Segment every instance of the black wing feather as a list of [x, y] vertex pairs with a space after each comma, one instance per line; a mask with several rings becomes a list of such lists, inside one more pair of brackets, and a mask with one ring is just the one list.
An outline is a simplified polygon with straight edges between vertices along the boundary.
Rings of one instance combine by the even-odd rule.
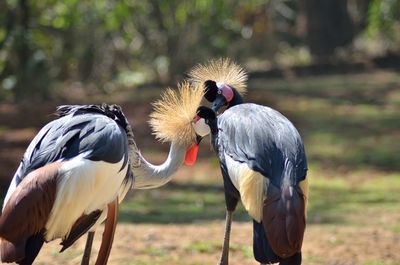
[[291, 173], [290, 180], [292, 185], [297, 183], [305, 178], [307, 170], [307, 164], [305, 152], [302, 140], [297, 130], [288, 119], [278, 112], [268, 107], [262, 106], [255, 104], [241, 104], [226, 110], [223, 114], [218, 117], [218, 138], [216, 144], [218, 146], [220, 155], [225, 153], [237, 161], [247, 163], [249, 167], [269, 178], [272, 183], [279, 187], [284, 176], [283, 175], [288, 166], [293, 166], [294, 170], [289, 170]]
[[128, 150], [127, 129], [129, 125], [120, 108], [116, 105], [110, 106], [104, 104], [99, 106], [95, 105], [87, 105], [79, 106], [75, 105], [67, 106], [62, 106], [58, 108], [59, 118], [51, 122], [44, 126], [32, 141], [24, 155], [15, 177], [17, 186], [25, 176], [30, 172], [43, 166], [61, 159], [67, 160], [81, 154], [85, 154], [85, 158], [95, 161], [105, 161], [111, 163], [115, 163], [124, 158], [123, 164], [121, 168], [125, 168], [128, 162]]

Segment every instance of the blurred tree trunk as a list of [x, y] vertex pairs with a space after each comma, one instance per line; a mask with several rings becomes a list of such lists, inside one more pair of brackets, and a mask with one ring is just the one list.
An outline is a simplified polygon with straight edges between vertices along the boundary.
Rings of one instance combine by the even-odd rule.
[[352, 4], [356, 6], [357, 14], [356, 20], [354, 21], [356, 34], [357, 34], [363, 31], [367, 28], [368, 24], [368, 13], [370, 5], [372, 1], [373, 0], [353, 0]]
[[17, 82], [15, 88], [15, 99], [18, 101], [24, 98], [24, 94], [27, 94], [28, 90], [30, 90], [29, 77], [29, 62], [32, 52], [29, 45], [29, 16], [30, 18], [29, 6], [26, 0], [19, 0], [17, 7], [17, 30], [14, 44], [15, 48], [17, 61], [16, 68]]
[[306, 23], [306, 42], [309, 47], [312, 54], [317, 60], [323, 61], [329, 58], [333, 55], [336, 48], [346, 46], [352, 42], [354, 35], [354, 27], [353, 22], [348, 11], [347, 0], [301, 0], [302, 4], [300, 5], [305, 9]]
[[152, 16], [156, 22], [158, 32], [163, 36], [164, 46], [158, 47], [161, 57], [164, 55], [168, 62], [167, 70], [162, 67], [157, 67], [158, 80], [162, 83], [169, 84], [180, 78], [185, 71], [186, 61], [189, 57], [186, 51], [187, 38], [185, 38], [186, 34], [187, 26], [179, 24], [176, 18], [176, 15], [178, 4], [171, 1], [169, 6], [170, 10], [163, 10], [158, 0], [151, 0], [150, 2], [152, 6]]
[[47, 66], [45, 60], [46, 59], [39, 55], [38, 50], [35, 50], [33, 46], [30, 25], [30, 8], [28, 0], [19, 0], [16, 11], [16, 24], [15, 31], [16, 29], [13, 45], [16, 61], [13, 65], [13, 71], [16, 77], [16, 83], [14, 89], [14, 100], [17, 102], [21, 102], [27, 99], [32, 100], [32, 99], [41, 100], [48, 97], [49, 78]]

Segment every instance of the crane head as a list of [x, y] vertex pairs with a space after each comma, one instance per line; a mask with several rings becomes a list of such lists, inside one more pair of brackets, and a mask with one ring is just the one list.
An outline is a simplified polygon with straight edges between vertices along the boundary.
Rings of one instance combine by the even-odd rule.
[[211, 131], [210, 120], [214, 120], [216, 119], [216, 115], [214, 111], [213, 110], [209, 108], [204, 106], [200, 106], [197, 110], [197, 114], [195, 118], [194, 119], [195, 125], [194, 123], [194, 128], [197, 135], [202, 138], [209, 134], [210, 134]]
[[196, 133], [192, 118], [195, 117], [197, 109], [204, 95], [203, 87], [191, 88], [188, 82], [184, 82], [178, 85], [178, 89], [167, 89], [161, 94], [161, 99], [153, 103], [154, 109], [153, 113], [150, 116], [150, 124], [154, 133], [156, 138], [164, 142], [172, 142], [177, 143], [181, 146], [186, 149], [185, 159], [184, 160], [187, 165], [192, 165], [195, 163], [197, 155], [198, 147], [201, 137]]
[[211, 133], [211, 127], [208, 123], [208, 119], [216, 119], [216, 115], [214, 111], [206, 107], [202, 106], [201, 106], [197, 108], [196, 115], [193, 119], [192, 124], [193, 122], [193, 127], [196, 134], [196, 143], [191, 146], [188, 150], [185, 157], [185, 163], [188, 165], [193, 165], [195, 162], [197, 154], [198, 148], [198, 146], [202, 139], [206, 136]]
[[230, 101], [231, 102], [234, 97], [234, 93], [233, 88], [232, 88], [224, 83], [220, 82], [216, 82], [212, 80], [208, 80], [204, 82], [205, 91], [205, 95], [204, 97], [210, 102], [212, 102], [212, 110], [216, 112], [223, 106], [228, 105]]
[[154, 110], [150, 115], [150, 125], [157, 139], [164, 142], [175, 142], [183, 146], [189, 146], [197, 142], [196, 134], [192, 122], [193, 118], [196, 114], [197, 109], [203, 97], [204, 93], [203, 89], [201, 87], [195, 88], [191, 88], [188, 82], [184, 82], [178, 85], [178, 89], [173, 89], [169, 88], [163, 91], [161, 95], [161, 99], [153, 103]]
[[200, 131], [200, 125], [202, 130], [208, 133], [206, 135], [210, 133], [215, 133], [217, 129], [216, 124], [217, 117], [216, 116], [216, 112], [209, 108], [205, 106], [200, 106], [199, 108], [198, 106], [196, 118], [197, 119], [199, 124], [198, 127], [195, 127], [195, 130], [198, 135]]
[[233, 87], [241, 94], [245, 94], [247, 85], [247, 81], [248, 77], [246, 72], [241, 66], [237, 64], [229, 58], [219, 58], [215, 59], [210, 59], [207, 63], [203, 64], [199, 64], [194, 67], [189, 71], [188, 76], [189, 81], [196, 86], [202, 86], [206, 80], [213, 80], [217, 82], [221, 82]]
[[243, 68], [228, 58], [220, 58], [216, 59], [212, 59], [205, 64], [200, 64], [194, 67], [189, 73], [189, 80], [195, 87], [200, 86], [204, 86], [205, 97], [209, 102], [213, 102], [212, 110], [216, 111], [224, 105], [228, 104], [234, 97], [233, 87], [238, 94], [242, 95], [246, 92], [247, 74]]

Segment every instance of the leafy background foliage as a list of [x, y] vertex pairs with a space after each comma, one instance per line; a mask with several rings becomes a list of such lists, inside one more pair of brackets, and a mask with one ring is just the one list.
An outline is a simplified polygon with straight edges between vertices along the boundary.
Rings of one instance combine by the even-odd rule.
[[[291, 65], [306, 65], [314, 61], [324, 61], [341, 58], [355, 60], [359, 57], [381, 54], [398, 49], [400, 0], [354, 0], [326, 1], [304, 0], [300, 1], [254, 0], [248, 1], [224, 0], [179, 0], [163, 1], [111, 0], [85, 1], [69, 0], [62, 1], [52, 0], [4, 0], [0, 5], [0, 100], [7, 101], [43, 100], [58, 94], [60, 90], [66, 93], [74, 86], [84, 87], [87, 91], [109, 92], [122, 87], [129, 88], [148, 83], [170, 84], [181, 78], [190, 67], [211, 57], [220, 56], [230, 56], [254, 70]], [[326, 14], [331, 14], [334, 23], [327, 24]], [[331, 32], [331, 36], [322, 36], [327, 32]]]

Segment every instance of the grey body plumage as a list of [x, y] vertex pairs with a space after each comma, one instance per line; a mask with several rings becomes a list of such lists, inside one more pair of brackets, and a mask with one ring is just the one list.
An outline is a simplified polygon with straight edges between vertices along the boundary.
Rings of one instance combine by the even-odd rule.
[[269, 178], [272, 183], [279, 187], [281, 183], [283, 174], [285, 167], [293, 166], [293, 173], [290, 179], [291, 185], [294, 185], [301, 181], [305, 178], [307, 170], [307, 163], [303, 143], [298, 132], [291, 122], [284, 116], [277, 111], [265, 106], [248, 103], [234, 106], [228, 109], [218, 117], [218, 134], [216, 146], [219, 154], [226, 154], [230, 156], [235, 160], [239, 162], [248, 164], [249, 167]]
[[[110, 189], [111, 196], [125, 196], [126, 192], [133, 183], [133, 176], [129, 159], [129, 143], [133, 142], [133, 135], [130, 127], [119, 106], [102, 104], [104, 105], [79, 105], [62, 106], [58, 108], [58, 118], [45, 125], [34, 138], [28, 147], [14, 176], [4, 201], [2, 216], [0, 216], [0, 236], [3, 240], [0, 243], [2, 261], [24, 264], [32, 264], [45, 241], [48, 230], [49, 221], [54, 216], [51, 212], [60, 208], [53, 208], [59, 192], [61, 194], [66, 188], [63, 181], [73, 178], [73, 174], [83, 181], [72, 182], [68, 185], [72, 190], [81, 188], [80, 185], [85, 185], [85, 178], [95, 178], [96, 174], [103, 174], [92, 167], [89, 174], [78, 170], [85, 167], [84, 161], [100, 162], [106, 165], [117, 165], [104, 176], [107, 182], [117, 184]], [[92, 227], [98, 221], [105, 206], [100, 202], [91, 212], [81, 212], [79, 217], [72, 226], [69, 233], [64, 235], [61, 243], [63, 247], [61, 251], [67, 248]], [[75, 164], [70, 171], [71, 175], [62, 169], [62, 165], [72, 165], [79, 160], [81, 164]], [[96, 203], [89, 199], [93, 194], [87, 193], [86, 203]], [[91, 186], [85, 191], [96, 193], [95, 189]], [[20, 231], [15, 230], [15, 224], [20, 224]], [[85, 205], [83, 201], [78, 201], [81, 205]], [[99, 190], [106, 191], [100, 186]], [[76, 186], [70, 184], [75, 182]], [[62, 207], [67, 207], [68, 203]]]
[[78, 106], [73, 105], [69, 106], [60, 106], [58, 114], [60, 117], [44, 126], [32, 141], [22, 158], [21, 163], [15, 175], [17, 186], [24, 177], [32, 171], [45, 165], [60, 160], [67, 160], [80, 154], [85, 154], [84, 158], [94, 161], [103, 161], [111, 163], [115, 163], [124, 158], [123, 168], [128, 165], [128, 138], [126, 128], [126, 120], [120, 121], [115, 115], [114, 119], [111, 114], [112, 110], [106, 111], [109, 105], [104, 105], [102, 110], [101, 106], [93, 105], [88, 105]]
[[[247, 74], [244, 69], [228, 58], [212, 59], [208, 63], [195, 66], [189, 73], [189, 78], [194, 85], [202, 84], [205, 94], [205, 99], [212, 103], [211, 109], [203, 106], [198, 108], [198, 115], [206, 120], [211, 129], [213, 146], [219, 157], [225, 192], [226, 214], [224, 241], [219, 265], [228, 265], [230, 233], [233, 212], [240, 198], [246, 209], [253, 218], [253, 251], [255, 259], [262, 264], [269, 264], [279, 262], [280, 265], [301, 265], [301, 248], [305, 227], [305, 216], [308, 194], [307, 162], [303, 144], [299, 134], [291, 122], [280, 113], [268, 107], [252, 104], [244, 104], [242, 96], [246, 91]], [[219, 111], [221, 107], [225, 107], [226, 111], [217, 118], [215, 113]]]
[[[225, 112], [217, 117], [207, 114], [204, 108], [200, 110], [200, 117], [206, 118], [212, 133], [212, 144], [219, 157], [221, 170], [224, 182], [225, 199], [227, 211], [227, 217], [223, 253], [219, 264], [228, 265], [228, 247], [232, 214], [238, 202], [245, 195], [238, 188], [242, 179], [242, 169], [244, 164], [254, 172], [258, 172], [265, 181], [264, 193], [265, 197], [261, 205], [262, 211], [262, 218], [261, 222], [253, 220], [253, 249], [256, 260], [262, 263], [275, 263], [297, 265], [301, 264], [301, 246], [303, 238], [305, 225], [305, 208], [307, 192], [302, 189], [301, 184], [306, 180], [307, 170], [307, 161], [302, 139], [293, 124], [279, 112], [268, 107], [249, 103], [229, 107]], [[254, 193], [254, 198], [259, 197], [259, 193]], [[202, 117], [202, 113], [209, 116]]]

